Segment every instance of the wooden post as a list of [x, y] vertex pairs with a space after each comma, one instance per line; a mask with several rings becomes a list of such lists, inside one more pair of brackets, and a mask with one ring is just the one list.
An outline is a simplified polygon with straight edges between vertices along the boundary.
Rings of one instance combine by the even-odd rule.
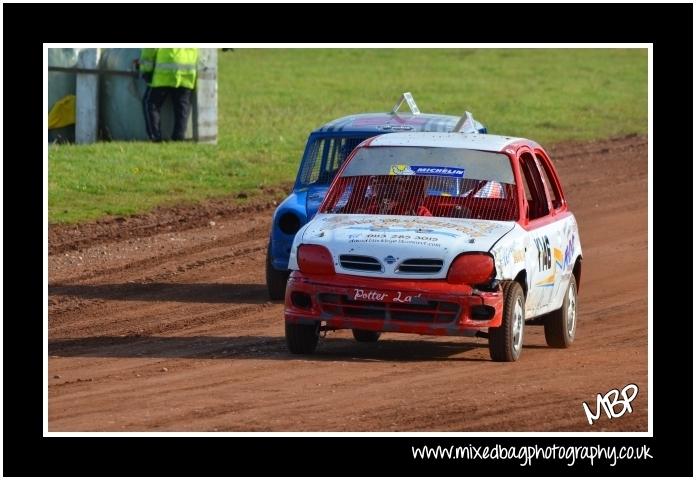
[[97, 73], [98, 59], [99, 54], [98, 49], [84, 49], [79, 54], [77, 68], [92, 69], [96, 71], [93, 73], [78, 73], [76, 76], [76, 114], [75, 137], [76, 143], [83, 144], [94, 143], [97, 139], [98, 115], [98, 84], [99, 78]]
[[193, 137], [195, 141], [203, 143], [217, 143], [217, 49], [212, 48], [210, 49], [199, 49], [198, 71], [193, 109]]

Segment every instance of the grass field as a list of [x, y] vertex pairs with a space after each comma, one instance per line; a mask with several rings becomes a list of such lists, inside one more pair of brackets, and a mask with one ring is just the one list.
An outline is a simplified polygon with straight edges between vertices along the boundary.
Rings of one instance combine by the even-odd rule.
[[188, 202], [245, 191], [250, 194], [258, 187], [293, 180], [308, 133], [325, 122], [351, 113], [388, 111], [402, 92], [411, 90], [422, 112], [460, 115], [467, 109], [488, 128], [489, 132], [531, 138], [545, 145], [568, 139], [585, 140], [647, 131], [647, 50], [604, 49], [288, 49], [239, 49], [219, 54], [218, 95], [218, 142], [217, 146], [187, 143], [153, 144], [141, 142], [113, 142], [82, 146], [57, 144], [49, 146], [49, 223], [80, 222], [105, 216], [139, 213], [160, 205]]

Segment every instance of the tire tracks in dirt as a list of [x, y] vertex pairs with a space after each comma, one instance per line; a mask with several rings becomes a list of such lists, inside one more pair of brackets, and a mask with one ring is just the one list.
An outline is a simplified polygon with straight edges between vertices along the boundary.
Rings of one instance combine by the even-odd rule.
[[[240, 212], [212, 203], [169, 230], [151, 226], [172, 223], [182, 212], [162, 212], [163, 218], [147, 217], [148, 225], [127, 225], [131, 220], [77, 229], [85, 238], [66, 238], [70, 230], [49, 234], [49, 239], [74, 241], [75, 251], [58, 242], [49, 257], [49, 431], [152, 431], [645, 431], [647, 425], [647, 138], [634, 136], [599, 142], [573, 142], [549, 147], [579, 226], [585, 259], [580, 290], [578, 338], [569, 350], [546, 348], [542, 327], [527, 327], [522, 358], [515, 364], [490, 363], [485, 340], [388, 334], [375, 345], [356, 344], [347, 332], [329, 333], [314, 356], [292, 356], [285, 350], [281, 304], [267, 301], [264, 276], [265, 251], [273, 205]], [[589, 427], [580, 403], [626, 383], [638, 383], [641, 392], [633, 403], [634, 413], [612, 420], [604, 418]], [[122, 224], [128, 234], [117, 231]]]

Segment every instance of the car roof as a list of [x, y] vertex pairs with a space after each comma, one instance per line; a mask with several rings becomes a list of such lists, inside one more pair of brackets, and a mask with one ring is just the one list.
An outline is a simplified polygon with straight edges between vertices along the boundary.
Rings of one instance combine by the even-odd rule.
[[457, 123], [460, 117], [451, 115], [431, 114], [392, 113], [364, 113], [342, 117], [329, 122], [317, 129], [312, 133], [331, 132], [356, 132], [378, 135], [383, 133], [396, 132], [403, 130], [414, 132], [428, 131], [433, 132], [450, 132]]
[[377, 136], [369, 142], [368, 147], [385, 146], [402, 146], [435, 147], [456, 148], [497, 152], [502, 152], [505, 148], [514, 144], [523, 144], [533, 148], [539, 146], [536, 142], [524, 138], [485, 134], [472, 134], [440, 132], [401, 132]]

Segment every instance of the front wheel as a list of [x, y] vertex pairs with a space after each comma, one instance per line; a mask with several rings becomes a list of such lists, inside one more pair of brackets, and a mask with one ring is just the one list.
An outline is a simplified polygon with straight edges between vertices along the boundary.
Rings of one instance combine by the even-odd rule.
[[500, 327], [489, 328], [489, 352], [493, 361], [504, 362], [513, 362], [517, 360], [522, 352], [525, 317], [525, 302], [524, 293], [519, 283], [513, 281], [509, 282], [503, 282], [503, 307], [502, 322]]
[[289, 271], [275, 269], [272, 264], [271, 248], [271, 244], [269, 240], [266, 261], [266, 283], [270, 300], [284, 300], [286, 287], [289, 275]]
[[381, 335], [381, 332], [367, 330], [357, 329], [353, 329], [352, 332], [355, 340], [359, 342], [373, 343], [378, 341]]
[[291, 353], [296, 354], [312, 354], [316, 349], [319, 337], [319, 333], [318, 324], [313, 325], [297, 324], [291, 324], [285, 323], [285, 333], [286, 343]]
[[549, 313], [545, 319], [544, 326], [545, 337], [548, 346], [558, 348], [566, 348], [570, 346], [574, 340], [576, 331], [577, 317], [577, 285], [573, 274], [571, 274], [569, 283], [561, 309]]

